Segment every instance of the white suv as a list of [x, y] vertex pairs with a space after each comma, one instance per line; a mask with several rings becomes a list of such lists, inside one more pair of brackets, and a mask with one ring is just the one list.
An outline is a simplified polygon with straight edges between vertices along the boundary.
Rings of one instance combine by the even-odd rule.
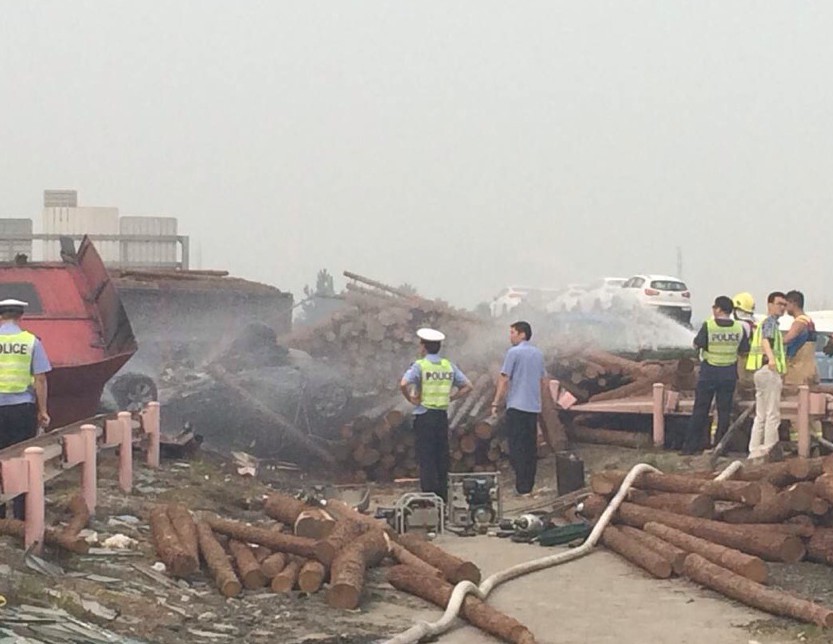
[[590, 286], [588, 290], [579, 297], [579, 307], [583, 312], [600, 311], [609, 309], [617, 300], [621, 298], [623, 284], [627, 281], [626, 278], [612, 277], [604, 277], [593, 282]]
[[691, 304], [691, 294], [684, 282], [677, 278], [664, 275], [641, 274], [630, 277], [622, 286], [625, 302], [629, 301], [645, 307], [653, 308], [686, 326], [690, 325], [692, 311]]

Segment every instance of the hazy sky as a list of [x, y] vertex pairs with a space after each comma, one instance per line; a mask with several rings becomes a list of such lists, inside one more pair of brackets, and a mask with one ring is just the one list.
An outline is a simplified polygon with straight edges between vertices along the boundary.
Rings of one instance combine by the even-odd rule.
[[833, 308], [830, 266], [833, 182], [832, 2], [697, 1], [613, 2], [312, 2], [154, 2], [0, 1], [0, 216], [40, 216], [43, 188], [76, 187], [83, 205], [119, 205], [122, 214], [175, 215], [205, 268], [220, 268], [299, 293], [322, 266], [339, 275], [345, 268], [392, 283], [411, 282], [423, 293], [471, 307], [511, 283], [553, 286], [599, 276], [676, 271], [676, 245], [683, 248], [684, 272], [701, 312], [715, 295], [749, 289], [761, 300], [769, 288], [804, 288], [814, 309], [823, 298]]

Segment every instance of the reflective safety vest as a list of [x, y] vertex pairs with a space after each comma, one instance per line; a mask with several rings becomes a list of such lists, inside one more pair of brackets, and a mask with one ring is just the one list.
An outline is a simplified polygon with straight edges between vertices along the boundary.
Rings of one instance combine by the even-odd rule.
[[416, 362], [421, 368], [421, 404], [428, 409], [446, 410], [449, 406], [449, 398], [452, 390], [454, 374], [452, 365], [449, 360], [443, 358], [437, 364], [425, 359], [421, 359]]
[[720, 326], [715, 319], [709, 319], [706, 323], [708, 339], [707, 349], [702, 351], [702, 359], [710, 365], [718, 367], [731, 366], [737, 362], [738, 351], [744, 332], [741, 322], [734, 320], [732, 326]]
[[25, 331], [10, 335], [0, 335], [0, 393], [6, 394], [25, 393], [34, 381], [31, 371], [33, 356], [33, 350], [36, 338], [33, 334]]
[[[762, 342], [763, 338], [763, 322], [755, 328], [750, 345], [750, 350], [746, 364], [746, 369], [750, 371], [758, 371], [763, 365], [764, 354]], [[783, 336], [780, 331], [776, 328], [775, 336], [772, 342], [772, 350], [775, 358], [777, 371], [780, 375], [786, 373], [786, 356], [784, 347]]]

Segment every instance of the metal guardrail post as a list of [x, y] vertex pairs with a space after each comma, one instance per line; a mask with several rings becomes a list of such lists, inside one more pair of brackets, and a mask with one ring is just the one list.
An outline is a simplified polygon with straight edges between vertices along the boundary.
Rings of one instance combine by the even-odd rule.
[[94, 514], [97, 502], [97, 446], [96, 442], [97, 434], [97, 429], [95, 425], [87, 424], [81, 426], [81, 433], [83, 441], [84, 451], [84, 460], [82, 466], [81, 479], [82, 493], [90, 514]]
[[39, 552], [42, 550], [45, 527], [44, 470], [44, 449], [40, 447], [29, 447], [24, 452], [24, 457], [28, 465], [28, 488], [25, 498], [25, 507], [26, 515], [24, 537], [25, 548], [38, 544], [35, 549]]
[[146, 464], [151, 468], [158, 468], [160, 464], [160, 402], [153, 401], [148, 403], [147, 408], [143, 410], [141, 415], [143, 428], [149, 440]]
[[665, 440], [665, 385], [661, 383], [653, 383], [653, 438], [654, 446], [660, 448], [664, 446]]
[[128, 412], [118, 412], [118, 418], [122, 432], [119, 450], [119, 487], [124, 492], [129, 494], [132, 490], [132, 415]]

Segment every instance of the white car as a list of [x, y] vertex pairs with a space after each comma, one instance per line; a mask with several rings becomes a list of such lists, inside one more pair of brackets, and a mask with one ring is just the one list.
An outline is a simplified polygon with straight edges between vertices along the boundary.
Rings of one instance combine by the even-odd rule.
[[491, 315], [496, 318], [506, 315], [523, 301], [537, 307], [544, 308], [547, 304], [556, 298], [560, 292], [556, 289], [548, 289], [535, 287], [519, 286], [510, 286], [501, 290], [499, 294], [495, 297], [490, 305]]
[[579, 297], [579, 308], [584, 312], [600, 311], [609, 309], [613, 305], [617, 298], [621, 299], [622, 293], [621, 289], [627, 278], [611, 277], [604, 277], [593, 282], [590, 286], [588, 290]]
[[587, 287], [579, 284], [571, 284], [546, 306], [547, 312], [565, 312], [578, 310], [580, 299], [587, 291]]
[[679, 278], [664, 275], [648, 274], [639, 274], [631, 277], [622, 286], [626, 301], [645, 307], [654, 309], [670, 317], [683, 325], [690, 326], [692, 309], [691, 304], [691, 294], [685, 283]]

